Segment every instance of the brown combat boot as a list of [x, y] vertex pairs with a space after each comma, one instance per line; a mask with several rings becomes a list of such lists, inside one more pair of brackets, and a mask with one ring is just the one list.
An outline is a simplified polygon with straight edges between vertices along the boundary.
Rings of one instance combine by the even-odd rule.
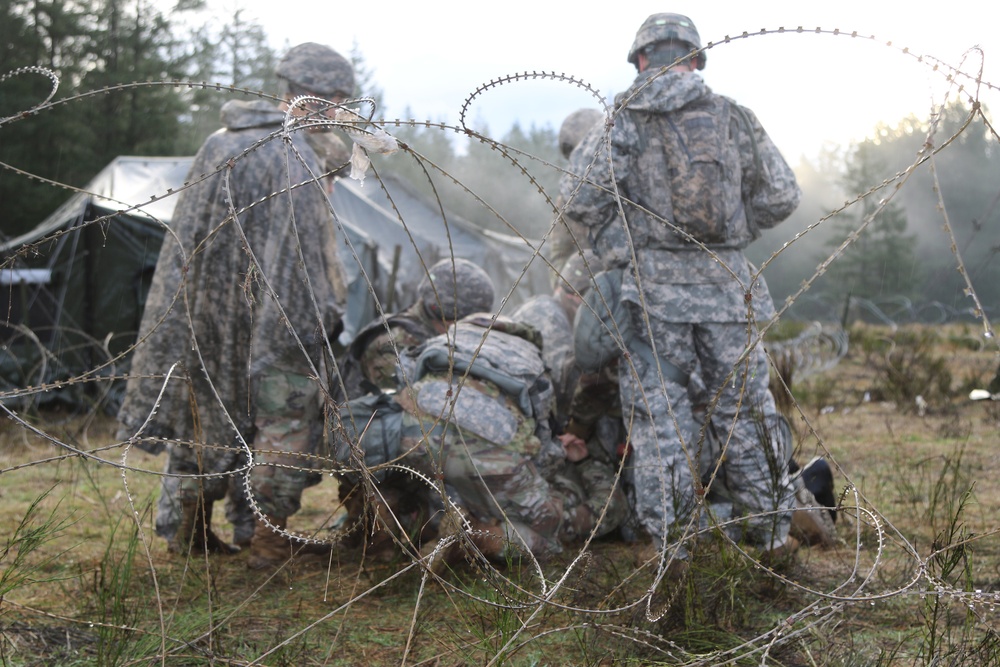
[[213, 507], [213, 501], [205, 501], [197, 500], [192, 502], [181, 502], [180, 518], [176, 533], [168, 544], [168, 550], [173, 553], [182, 554], [194, 553], [198, 554], [209, 553], [225, 555], [231, 555], [240, 551], [240, 547], [226, 543], [211, 530], [211, 519]]
[[[292, 559], [299, 561], [312, 560], [304, 557], [328, 556], [332, 546], [325, 544], [304, 543], [297, 540], [291, 540], [282, 533], [258, 519], [251, 542], [248, 563], [248, 567], [252, 569], [266, 569], [276, 567]], [[287, 518], [268, 516], [267, 519], [270, 524], [281, 530], [285, 530], [287, 525]]]

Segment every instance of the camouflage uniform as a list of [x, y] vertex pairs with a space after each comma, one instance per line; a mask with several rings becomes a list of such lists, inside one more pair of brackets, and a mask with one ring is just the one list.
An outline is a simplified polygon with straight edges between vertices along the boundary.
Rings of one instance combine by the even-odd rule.
[[[444, 327], [453, 319], [492, 308], [495, 296], [492, 280], [484, 270], [469, 260], [455, 258], [441, 260], [430, 267], [418, 286], [416, 302], [402, 312], [378, 318], [361, 329], [339, 360], [340, 379], [348, 399], [356, 399], [376, 389], [393, 394], [409, 381], [399, 372], [400, 355], [437, 334], [436, 327]], [[396, 513], [396, 520], [409, 536], [436, 529], [442, 505], [427, 489], [407, 475], [390, 474], [382, 476], [381, 494], [384, 499], [387, 489], [413, 511]], [[348, 521], [351, 526], [361, 524], [365, 501], [353, 474], [339, 477], [340, 498], [348, 513]], [[361, 537], [356, 531], [350, 539], [355, 540]]]
[[569, 417], [570, 406], [581, 373], [575, 362], [573, 326], [580, 296], [590, 289], [593, 273], [602, 271], [602, 265], [592, 251], [578, 251], [571, 254], [556, 274], [557, 283], [553, 295], [539, 295], [531, 298], [513, 312], [511, 319], [529, 324], [542, 335], [542, 356], [550, 375], [555, 393], [555, 415], [561, 429], [565, 427]]
[[[201, 498], [210, 503], [226, 495], [235, 470], [245, 464], [242, 443], [253, 444], [259, 415], [265, 430], [273, 428], [274, 410], [258, 415], [250, 382], [272, 389], [269, 377], [316, 376], [326, 338], [337, 331], [345, 291], [332, 218], [323, 190], [310, 180], [322, 170], [301, 132], [284, 139], [272, 137], [282, 126], [285, 114], [267, 101], [227, 102], [222, 111], [223, 129], [208, 138], [196, 156], [188, 180], [194, 184], [180, 193], [171, 229], [166, 236], [145, 309], [120, 420], [122, 438], [133, 436], [149, 416], [143, 436], [171, 438], [167, 471], [181, 476], [177, 491], [181, 503]], [[319, 386], [308, 380], [287, 397], [274, 392], [265, 402], [271, 407], [284, 400], [296, 408], [319, 400]], [[156, 411], [152, 411], [165, 374], [173, 363], [179, 364]], [[294, 441], [280, 444], [307, 450], [313, 445], [302, 429]]]
[[572, 319], [558, 298], [548, 295], [536, 295], [517, 308], [511, 316], [514, 320], [529, 324], [540, 332], [542, 344], [542, 357], [549, 372], [556, 396], [555, 411], [558, 419], [567, 414], [576, 377], [573, 358]]
[[[589, 246], [586, 227], [569, 216], [564, 215], [559, 218], [549, 237], [550, 254], [549, 258], [553, 267], [562, 267], [572, 257]], [[560, 151], [564, 158], [568, 159], [573, 150], [596, 124], [603, 123], [604, 115], [596, 109], [584, 108], [575, 111], [565, 118], [560, 127], [558, 138]], [[562, 282], [558, 275], [552, 275], [552, 288], [556, 287]], [[557, 196], [556, 207], [561, 207], [565, 200]]]
[[[635, 252], [633, 261], [614, 197], [603, 128], [593, 130], [572, 155], [570, 173], [582, 175], [591, 164], [590, 181], [606, 189], [586, 185], [573, 196], [580, 179], [569, 176], [563, 179], [562, 195], [571, 199], [566, 213], [587, 225], [596, 250], [606, 263], [628, 267], [622, 285], [622, 299], [628, 303], [634, 334], [628, 344], [629, 366], [620, 368], [622, 407], [632, 446], [639, 518], [654, 539], [667, 540], [691, 518], [696, 505], [695, 482], [698, 476], [699, 432], [686, 386], [687, 376], [698, 368], [708, 389], [722, 392], [711, 414], [712, 424], [729, 439], [723, 464], [737, 510], [748, 515], [777, 510], [778, 514], [748, 520], [749, 538], [766, 547], [784, 544], [794, 493], [777, 442], [759, 437], [758, 429], [773, 432], [777, 412], [768, 387], [768, 368], [762, 344], [747, 348], [756, 331], [755, 321], [774, 313], [769, 293], [750, 282], [750, 267], [741, 250], [759, 233], [748, 220], [763, 228], [775, 225], [793, 212], [801, 195], [793, 174], [753, 114], [744, 109], [750, 128], [745, 130], [737, 113], [732, 114], [730, 138], [737, 137], [744, 201], [751, 215], [740, 218], [725, 242], [710, 246], [715, 258], [660, 220], [671, 221], [672, 211], [656, 211], [658, 218], [626, 205], [627, 224]], [[669, 187], [669, 174], [649, 171], [654, 161], [646, 161], [660, 139], [644, 135], [640, 125], [655, 117], [667, 117], [695, 101], [713, 104], [718, 100], [697, 73], [672, 70], [662, 74], [654, 67], [639, 74], [632, 87], [618, 98], [619, 110], [609, 136], [615, 178], [624, 195]], [[691, 179], [690, 188], [702, 187], [697, 179]]]
[[[404, 363], [418, 380], [396, 397], [406, 412], [402, 441], [403, 461], [433, 479], [441, 479], [452, 498], [479, 520], [499, 524], [507, 541], [540, 557], [562, 551], [562, 543], [587, 536], [595, 530], [601, 535], [616, 528], [627, 507], [624, 497], [615, 484], [614, 470], [588, 458], [577, 464], [567, 463], [561, 445], [553, 439], [547, 426], [548, 412], [544, 389], [537, 401], [501, 388], [496, 382], [455, 372], [420, 372], [422, 347], [408, 353]], [[490, 344], [501, 347], [508, 355], [509, 368], [534, 368], [544, 373], [537, 346], [520, 336], [500, 330], [489, 330]], [[463, 321], [445, 335], [428, 341], [428, 347], [440, 342], [468, 352], [479, 349], [485, 329], [482, 324]], [[597, 517], [611, 499], [604, 521], [598, 528]], [[519, 331], [515, 325], [507, 331]]]
[[[422, 303], [418, 301], [404, 311], [369, 324], [357, 334], [347, 353], [355, 355], [362, 375], [366, 381], [383, 390], [395, 390], [398, 385], [397, 371], [399, 354], [407, 348], [421, 343], [434, 335], [433, 321], [427, 314]], [[355, 394], [348, 390], [348, 398], [354, 398]]]

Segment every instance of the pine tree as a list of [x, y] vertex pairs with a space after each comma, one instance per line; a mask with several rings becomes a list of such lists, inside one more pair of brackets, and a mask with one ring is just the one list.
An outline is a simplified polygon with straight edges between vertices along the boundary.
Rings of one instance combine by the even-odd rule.
[[860, 200], [833, 220], [836, 232], [825, 248], [832, 254], [845, 240], [854, 239], [833, 262], [820, 284], [822, 291], [837, 301], [848, 295], [869, 299], [911, 296], [919, 288], [920, 274], [915, 253], [916, 236], [908, 232], [906, 215], [899, 201], [887, 200], [892, 184], [872, 190], [874, 185], [882, 183], [892, 173], [886, 168], [884, 158], [874, 142], [865, 142], [855, 146], [849, 158], [843, 186], [850, 196], [864, 195]]

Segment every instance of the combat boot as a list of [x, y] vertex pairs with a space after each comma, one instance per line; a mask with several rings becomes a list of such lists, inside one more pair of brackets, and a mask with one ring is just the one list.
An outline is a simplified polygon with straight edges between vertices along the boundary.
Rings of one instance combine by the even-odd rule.
[[168, 544], [169, 551], [179, 554], [196, 553], [211, 553], [225, 555], [231, 555], [240, 551], [240, 547], [226, 543], [211, 530], [211, 519], [213, 507], [213, 501], [182, 501], [180, 508], [180, 516], [176, 532]]
[[250, 554], [248, 560], [248, 567], [252, 569], [266, 569], [276, 567], [294, 558], [299, 561], [312, 560], [307, 557], [328, 556], [331, 550], [331, 545], [307, 543], [292, 540], [280, 531], [285, 531], [287, 524], [287, 518], [267, 516], [269, 525], [258, 518], [250, 546]]

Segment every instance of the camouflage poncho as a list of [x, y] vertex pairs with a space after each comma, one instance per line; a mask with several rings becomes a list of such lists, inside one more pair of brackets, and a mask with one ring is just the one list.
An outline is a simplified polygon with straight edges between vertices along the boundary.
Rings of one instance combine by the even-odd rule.
[[[142, 435], [221, 446], [222, 450], [205, 449], [202, 470], [221, 473], [232, 465], [235, 430], [250, 440], [254, 419], [250, 386], [252, 373], [272, 367], [304, 375], [315, 375], [327, 337], [335, 334], [345, 293], [331, 212], [323, 189], [312, 177], [323, 172], [301, 132], [279, 137], [285, 114], [267, 102], [228, 102], [221, 112], [225, 127], [208, 138], [196, 156], [187, 180], [191, 185], [180, 193], [171, 227], [167, 231], [142, 320], [123, 406], [119, 414], [122, 440], [133, 436], [148, 418]], [[178, 363], [156, 412], [151, 414], [169, 368]], [[222, 492], [205, 490], [209, 496], [221, 497]]]

